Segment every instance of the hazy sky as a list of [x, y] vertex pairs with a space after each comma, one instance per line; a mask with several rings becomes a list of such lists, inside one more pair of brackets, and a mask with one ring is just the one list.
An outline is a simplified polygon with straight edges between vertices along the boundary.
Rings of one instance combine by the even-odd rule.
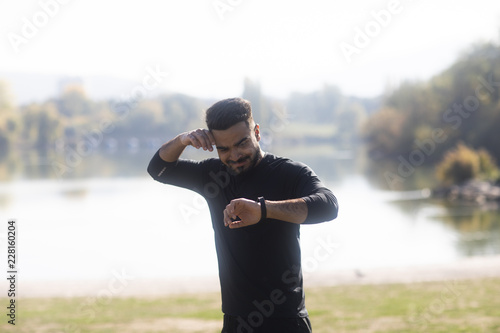
[[463, 50], [476, 41], [498, 40], [500, 25], [500, 0], [455, 1], [449, 0], [370, 0], [337, 1], [315, 0], [306, 1], [222, 0], [163, 1], [157, 0], [124, 1], [112, 0], [66, 0], [14, 1], [0, 0], [0, 71], [13, 71], [78, 75], [110, 75], [141, 81], [148, 74], [146, 68], [156, 68], [169, 74], [161, 83], [161, 88], [203, 97], [221, 98], [241, 94], [244, 77], [259, 81], [265, 94], [285, 97], [292, 91], [309, 91], [320, 88], [325, 83], [338, 85], [344, 93], [368, 97], [380, 94], [388, 83], [397, 84], [401, 79], [428, 78], [451, 64]]

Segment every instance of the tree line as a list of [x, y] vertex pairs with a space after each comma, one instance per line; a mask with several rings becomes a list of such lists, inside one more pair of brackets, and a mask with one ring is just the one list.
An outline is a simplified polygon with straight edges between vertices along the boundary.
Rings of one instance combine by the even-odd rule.
[[[90, 99], [81, 85], [69, 85], [57, 96], [41, 102], [18, 106], [13, 105], [7, 83], [1, 83], [0, 88], [0, 141], [1, 157], [15, 150], [35, 150], [39, 152], [48, 152], [60, 150], [67, 146], [77, 150], [79, 144], [95, 144], [93, 148], [106, 149], [118, 149], [134, 147], [158, 147], [161, 141], [187, 130], [205, 126], [203, 111], [216, 101], [208, 100], [177, 93], [171, 93], [145, 98], [128, 103], [118, 100], [108, 100], [98, 101]], [[322, 90], [309, 93], [295, 93], [285, 100], [275, 99], [264, 94], [259, 83], [245, 79], [242, 97], [251, 101], [255, 118], [267, 134], [277, 139], [294, 140], [337, 142], [349, 145], [358, 139], [362, 121], [367, 117], [367, 112], [373, 109], [373, 101], [369, 99], [357, 99], [344, 96], [337, 87], [325, 86]]]
[[[371, 161], [403, 163], [406, 169], [422, 165], [434, 165], [460, 143], [490, 153], [496, 161], [500, 161], [500, 130], [500, 47], [493, 43], [476, 44], [462, 54], [453, 65], [426, 81], [408, 81], [376, 98], [358, 98], [344, 95], [338, 87], [326, 85], [316, 91], [291, 93], [287, 98], [280, 99], [265, 95], [259, 83], [245, 78], [241, 96], [252, 103], [254, 116], [263, 131], [263, 144], [291, 146], [302, 145], [325, 145], [341, 149], [366, 148]], [[183, 131], [204, 126], [203, 111], [216, 101], [177, 93], [166, 93], [137, 100], [126, 105], [119, 99], [94, 100], [87, 96], [83, 86], [76, 84], [66, 86], [59, 95], [40, 102], [17, 106], [13, 102], [7, 82], [0, 82], [0, 169], [7, 159], [18, 160], [20, 151], [32, 151], [43, 154], [64, 154], [70, 150], [107, 149], [112, 150], [156, 148], [166, 140]]]
[[476, 44], [461, 55], [453, 65], [425, 82], [405, 82], [392, 91], [385, 94], [380, 109], [369, 118], [363, 130], [363, 134], [370, 157], [374, 160], [394, 160], [403, 158], [411, 164], [423, 164], [432, 165], [441, 160], [445, 153], [462, 142], [475, 149], [484, 149], [500, 162], [500, 93], [500, 47], [493, 43]]

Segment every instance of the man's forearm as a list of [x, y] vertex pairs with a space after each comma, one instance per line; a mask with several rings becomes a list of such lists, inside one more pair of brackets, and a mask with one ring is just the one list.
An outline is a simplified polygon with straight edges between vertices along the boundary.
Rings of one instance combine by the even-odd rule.
[[173, 162], [177, 161], [186, 147], [187, 146], [181, 143], [180, 136], [183, 134], [180, 134], [173, 139], [166, 143], [161, 147], [159, 151], [159, 155], [161, 159], [167, 162]]
[[276, 201], [272, 201], [266, 200], [267, 218], [271, 218], [288, 222], [300, 224], [306, 220], [308, 213], [308, 208], [306, 202], [302, 199], [289, 199], [291, 200]]
[[215, 141], [213, 135], [206, 129], [200, 129], [202, 128], [191, 131], [182, 133], [178, 135], [173, 139], [168, 142], [161, 147], [159, 153], [160, 158], [167, 162], [176, 162], [186, 147], [186, 146], [191, 145], [197, 149], [201, 148], [206, 151], [213, 151], [213, 145], [215, 145]]

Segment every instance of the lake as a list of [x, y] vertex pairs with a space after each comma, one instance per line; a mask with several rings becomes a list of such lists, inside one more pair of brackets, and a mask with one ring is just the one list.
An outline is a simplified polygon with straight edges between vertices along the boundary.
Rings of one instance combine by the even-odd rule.
[[[24, 281], [105, 279], [111, 270], [124, 270], [138, 278], [177, 278], [199, 276], [217, 276], [217, 267], [212, 229], [207, 205], [200, 196], [189, 191], [155, 182], [146, 173], [146, 167], [154, 151], [127, 153], [122, 156], [106, 156], [100, 152], [90, 156], [78, 167], [84, 169], [80, 174], [63, 177], [42, 178], [27, 174], [16, 176], [0, 183], [1, 248], [6, 249], [7, 220], [13, 218], [18, 222], [19, 274]], [[309, 164], [338, 198], [340, 206], [339, 218], [331, 222], [301, 227], [304, 273], [342, 269], [359, 269], [379, 267], [394, 267], [446, 263], [465, 257], [500, 254], [500, 214], [498, 210], [463, 206], [452, 206], [427, 198], [424, 191], [389, 191], [376, 186], [377, 180], [366, 176], [367, 162], [356, 153], [347, 151], [318, 153], [296, 149], [276, 152]], [[188, 150], [187, 155], [207, 157]]]

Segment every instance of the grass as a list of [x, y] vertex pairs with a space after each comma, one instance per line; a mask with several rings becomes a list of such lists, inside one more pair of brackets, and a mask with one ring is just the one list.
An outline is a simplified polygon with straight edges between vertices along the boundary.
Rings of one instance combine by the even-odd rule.
[[[489, 279], [465, 280], [403, 284], [371, 285], [355, 285], [313, 288], [306, 289], [306, 301], [315, 333], [386, 332], [500, 332], [500, 278]], [[17, 315], [15, 328], [7, 323], [5, 313], [0, 324], [0, 332], [37, 332], [52, 333], [121, 332], [125, 333], [138, 332], [187, 332], [220, 333], [222, 318], [220, 310], [220, 297], [218, 293], [188, 294], [157, 298], [97, 298], [22, 298], [17, 300]], [[6, 298], [1, 298], [2, 309], [8, 301]]]

